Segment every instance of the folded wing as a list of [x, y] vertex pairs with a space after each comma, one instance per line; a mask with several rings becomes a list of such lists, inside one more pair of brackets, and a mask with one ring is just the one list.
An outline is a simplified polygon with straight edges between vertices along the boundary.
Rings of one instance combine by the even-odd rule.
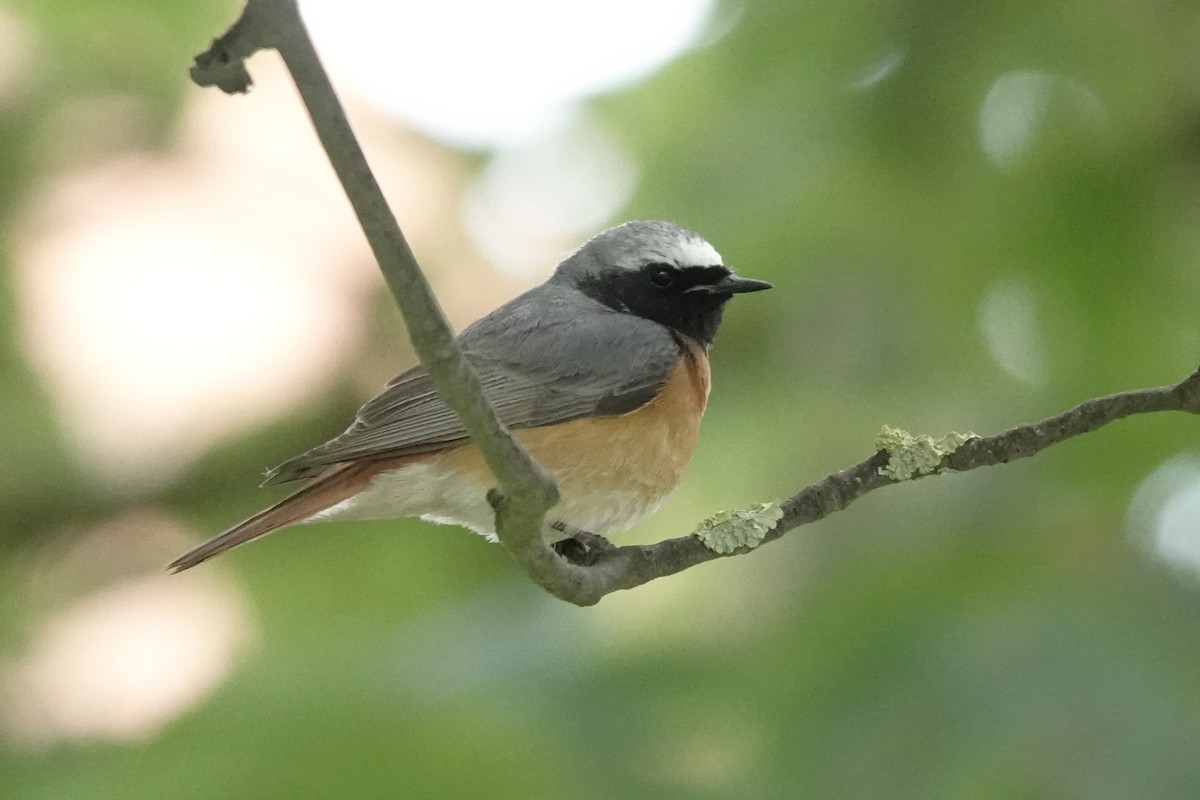
[[[545, 284], [515, 299], [462, 332], [458, 341], [479, 377], [485, 393], [503, 423], [513, 429], [549, 425], [589, 416], [611, 416], [630, 412], [651, 399], [664, 384], [680, 355], [682, 346], [664, 326], [627, 314], [620, 314], [567, 287]], [[455, 414], [442, 402], [428, 374], [419, 366], [390, 381], [384, 391], [361, 408], [353, 425], [337, 437], [269, 471], [266, 485], [318, 476], [336, 464], [354, 461], [369, 461], [447, 449], [465, 442], [468, 435]]]

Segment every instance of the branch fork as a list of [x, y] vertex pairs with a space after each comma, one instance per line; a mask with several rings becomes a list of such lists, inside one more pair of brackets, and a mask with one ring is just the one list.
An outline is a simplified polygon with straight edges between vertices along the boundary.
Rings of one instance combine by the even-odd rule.
[[589, 546], [586, 563], [573, 563], [548, 544], [543, 534], [545, 513], [559, 500], [554, 481], [520, 446], [497, 417], [483, 393], [478, 378], [457, 345], [442, 312], [369, 167], [300, 16], [296, 0], [248, 0], [240, 19], [196, 58], [189, 75], [199, 86], [215, 86], [228, 93], [245, 93], [253, 84], [244, 60], [261, 49], [277, 49], [294, 79], [321, 143], [353, 207], [391, 293], [401, 311], [415, 349], [445, 402], [454, 410], [481, 451], [499, 486], [487, 495], [496, 515], [496, 529], [501, 542], [536, 583], [560, 599], [586, 607], [615, 591], [632, 588], [718, 558], [744, 554], [796, 528], [836, 513], [871, 491], [929, 474], [964, 471], [1032, 456], [1053, 445], [1130, 415], [1167, 411], [1200, 414], [1200, 369], [1173, 386], [1123, 392], [1088, 400], [1059, 415], [990, 436], [955, 434], [926, 442], [913, 437], [885, 437], [879, 450], [860, 462], [804, 488], [782, 502], [745, 512], [726, 512], [724, 518], [703, 523], [695, 533], [649, 545]]

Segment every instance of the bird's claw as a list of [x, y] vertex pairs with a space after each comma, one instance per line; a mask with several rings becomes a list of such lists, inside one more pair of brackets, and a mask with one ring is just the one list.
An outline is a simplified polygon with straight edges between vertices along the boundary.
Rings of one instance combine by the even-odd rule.
[[579, 566], [590, 566], [596, 563], [605, 552], [612, 550], [614, 546], [608, 540], [601, 536], [569, 525], [560, 521], [550, 525], [554, 530], [564, 533], [566, 537], [552, 544], [553, 550], [572, 564]]

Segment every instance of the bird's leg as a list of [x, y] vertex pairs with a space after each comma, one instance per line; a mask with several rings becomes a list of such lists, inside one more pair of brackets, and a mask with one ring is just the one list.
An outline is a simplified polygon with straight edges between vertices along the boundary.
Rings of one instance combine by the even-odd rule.
[[614, 545], [602, 536], [577, 528], [561, 521], [555, 521], [550, 527], [559, 532], [565, 534], [565, 538], [553, 543], [552, 547], [561, 556], [572, 563], [581, 566], [589, 566], [595, 563], [604, 552], [614, 549]]

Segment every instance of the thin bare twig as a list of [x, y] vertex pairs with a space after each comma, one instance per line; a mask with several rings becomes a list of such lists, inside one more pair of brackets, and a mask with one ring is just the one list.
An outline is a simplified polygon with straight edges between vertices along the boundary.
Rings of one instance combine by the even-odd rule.
[[243, 61], [259, 49], [276, 48], [290, 71], [322, 145], [352, 205], [382, 273], [406, 323], [413, 346], [445, 402], [459, 416], [475, 444], [480, 448], [502, 491], [494, 495], [499, 537], [538, 582], [554, 591], [556, 558], [541, 536], [543, 515], [559, 499], [554, 481], [514, 440], [488, 403], [475, 372], [466, 361], [409, 246], [376, 181], [305, 28], [295, 0], [248, 0], [241, 18], [204, 53], [198, 55], [189, 74], [201, 86], [216, 86], [227, 92], [245, 92], [251, 83]]

